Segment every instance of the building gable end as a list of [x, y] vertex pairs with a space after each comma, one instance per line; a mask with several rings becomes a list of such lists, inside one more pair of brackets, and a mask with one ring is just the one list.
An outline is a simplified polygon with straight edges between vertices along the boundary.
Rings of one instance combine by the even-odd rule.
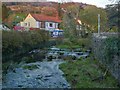
[[25, 19], [24, 21], [27, 21], [29, 19], [33, 19], [34, 21], [38, 21], [30, 14], [28, 14], [28, 15]]

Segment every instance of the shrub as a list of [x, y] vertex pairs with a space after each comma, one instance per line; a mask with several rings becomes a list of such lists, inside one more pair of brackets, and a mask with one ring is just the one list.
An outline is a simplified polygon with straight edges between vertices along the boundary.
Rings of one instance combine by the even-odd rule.
[[30, 63], [35, 62], [35, 58], [34, 60], [32, 56], [28, 56], [30, 57], [24, 57], [20, 60], [23, 61], [26, 63]]
[[10, 60], [10, 57], [14, 57], [16, 55], [20, 55], [22, 53], [28, 52], [33, 49], [36, 48], [41, 48], [45, 47], [45, 43], [47, 42], [49, 38], [48, 37], [48, 32], [41, 30], [37, 31], [33, 30], [35, 31], [21, 31], [23, 32], [18, 31], [14, 31], [10, 30], [12, 31], [3, 31], [2, 34], [2, 48], [3, 58], [7, 58], [7, 60], [3, 59], [5, 60], [2, 60], [6, 62], [9, 58]]

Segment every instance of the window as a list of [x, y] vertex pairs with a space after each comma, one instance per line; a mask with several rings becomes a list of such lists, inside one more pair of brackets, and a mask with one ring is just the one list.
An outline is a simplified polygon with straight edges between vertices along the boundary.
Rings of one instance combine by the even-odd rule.
[[53, 27], [53, 23], [50, 23], [49, 26], [52, 27]]
[[30, 22], [28, 22], [28, 26], [30, 26]]
[[24, 23], [25, 26], [27, 26], [27, 23]]

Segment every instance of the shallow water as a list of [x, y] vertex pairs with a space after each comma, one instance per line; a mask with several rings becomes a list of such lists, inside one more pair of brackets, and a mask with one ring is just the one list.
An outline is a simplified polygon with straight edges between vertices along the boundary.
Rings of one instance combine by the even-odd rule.
[[[17, 68], [16, 67], [13, 73], [13, 71], [9, 71], [7, 74], [2, 86], [4, 88], [70, 88], [70, 85], [69, 84], [62, 75], [64, 74], [59, 68], [59, 64], [64, 63], [62, 60], [54, 60], [52, 61], [51, 61], [47, 62], [49, 61], [38, 62], [26, 64], [24, 64]], [[22, 67], [26, 65], [37, 65], [38, 69], [28, 70], [29, 69], [25, 69]]]

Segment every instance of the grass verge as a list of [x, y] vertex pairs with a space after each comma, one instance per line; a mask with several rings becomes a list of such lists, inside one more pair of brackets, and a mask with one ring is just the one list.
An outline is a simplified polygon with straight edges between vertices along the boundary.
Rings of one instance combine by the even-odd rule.
[[67, 62], [60, 65], [60, 69], [64, 72], [64, 76], [65, 76], [67, 80], [70, 84], [72, 88], [113, 88], [117, 87], [117, 80], [113, 79], [115, 78], [111, 76], [110, 73], [106, 73], [108, 74], [104, 77], [106, 78], [96, 80], [94, 81], [92, 80], [104, 74], [105, 71], [99, 67], [99, 65], [97, 61], [98, 60], [90, 60], [90, 58], [85, 59], [87, 60], [79, 60], [72, 62], [74, 61], [67, 61]]

